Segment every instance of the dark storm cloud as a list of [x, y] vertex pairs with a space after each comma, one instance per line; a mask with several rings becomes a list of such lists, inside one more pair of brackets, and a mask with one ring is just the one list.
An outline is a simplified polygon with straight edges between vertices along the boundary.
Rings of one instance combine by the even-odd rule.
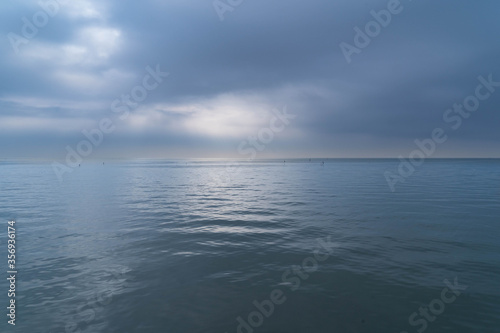
[[[81, 139], [81, 132], [104, 117], [112, 117], [118, 127], [109, 144], [99, 148], [105, 156], [106, 151], [127, 151], [134, 156], [157, 151], [197, 155], [237, 156], [236, 147], [248, 134], [258, 131], [266, 121], [265, 111], [285, 106], [298, 117], [267, 149], [277, 154], [297, 156], [306, 153], [328, 156], [393, 156], [413, 149], [413, 139], [428, 137], [434, 128], [447, 126], [442, 119], [444, 111], [475, 92], [479, 76], [487, 77], [491, 73], [500, 82], [500, 45], [497, 40], [500, 23], [497, 18], [499, 3], [494, 1], [400, 1], [400, 10], [370, 43], [352, 56], [349, 64], [339, 46], [343, 42], [355, 46], [355, 27], [363, 28], [373, 18], [371, 12], [387, 9], [389, 1], [337, 1], [246, 0], [232, 10], [225, 12], [222, 22], [211, 1], [167, 1], [77, 1], [62, 5], [28, 43], [19, 45], [19, 54], [15, 53], [8, 37], [10, 32], [22, 37], [23, 16], [31, 21], [40, 8], [36, 1], [3, 2], [0, 6], [4, 17], [0, 22], [2, 34], [0, 73], [0, 138], [5, 144], [0, 151], [5, 156], [31, 155], [34, 151], [53, 155]], [[458, 155], [473, 155], [480, 149], [482, 156], [498, 155], [496, 147], [500, 137], [498, 130], [500, 91], [481, 103], [480, 108], [457, 130], [450, 134], [450, 141], [442, 148]], [[170, 75], [123, 121], [111, 112], [110, 104], [142, 82], [148, 65], [154, 68], [157, 64]]]

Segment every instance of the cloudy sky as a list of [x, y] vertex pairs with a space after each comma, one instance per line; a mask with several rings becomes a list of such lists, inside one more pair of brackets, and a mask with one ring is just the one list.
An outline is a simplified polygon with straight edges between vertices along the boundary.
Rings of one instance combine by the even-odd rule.
[[[259, 153], [261, 157], [387, 157], [408, 156], [416, 147], [414, 141], [430, 138], [435, 128], [442, 128], [448, 137], [432, 157], [500, 157], [500, 87], [479, 87], [482, 98], [476, 111], [460, 114], [446, 111], [466, 99], [473, 104], [480, 77], [500, 83], [499, 1], [403, 0], [397, 7], [393, 0], [241, 0], [114, 0], [81, 0], [69, 1], [43, 0], [45, 12], [37, 1], [1, 1], [0, 86], [0, 158], [64, 158], [67, 146], [73, 147], [86, 138], [82, 132], [97, 129], [102, 119], [109, 118], [115, 130], [103, 135], [103, 143], [93, 148], [92, 157], [239, 157], [238, 147], [249, 137], [264, 133], [278, 110], [295, 116]], [[369, 24], [369, 34], [355, 39], [357, 26], [362, 32], [382, 9], [383, 24]]]

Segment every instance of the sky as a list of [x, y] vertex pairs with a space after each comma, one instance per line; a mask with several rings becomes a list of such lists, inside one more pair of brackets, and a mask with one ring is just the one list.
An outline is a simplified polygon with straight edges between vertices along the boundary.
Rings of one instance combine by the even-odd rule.
[[[35, 158], [64, 159], [71, 150], [91, 158], [149, 158], [390, 157], [407, 156], [419, 148], [429, 157], [500, 157], [500, 46], [498, 42], [500, 1], [428, 0], [357, 0], [143, 0], [139, 1], [121, 0], [51, 0], [31, 1], [7, 0], [0, 3], [0, 150], [0, 158]], [[447, 140], [430, 143], [437, 128]], [[415, 141], [428, 143], [427, 152]], [[467, 110], [453, 107], [468, 102]]]

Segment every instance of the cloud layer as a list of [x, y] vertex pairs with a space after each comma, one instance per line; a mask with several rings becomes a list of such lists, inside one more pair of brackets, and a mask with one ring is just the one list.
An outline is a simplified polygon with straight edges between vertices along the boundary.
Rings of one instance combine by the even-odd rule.
[[[7, 1], [0, 4], [4, 19], [0, 23], [2, 35], [0, 73], [0, 157], [32, 157], [61, 158], [67, 145], [73, 145], [83, 138], [82, 130], [94, 128], [105, 117], [113, 119], [116, 129], [95, 152], [95, 157], [239, 157], [237, 145], [267, 125], [274, 109], [286, 106], [297, 118], [260, 153], [262, 157], [311, 157], [395, 157], [409, 153], [414, 148], [414, 140], [428, 138], [435, 127], [450, 128], [443, 118], [445, 111], [475, 92], [479, 76], [500, 81], [498, 1], [447, 0], [438, 2], [402, 0], [398, 5], [401, 10], [376, 34], [365, 30], [367, 24], [395, 1], [348, 1], [246, 0], [219, 15], [212, 0], [80, 1], [42, 0], [43, 9], [38, 1]], [[458, 130], [449, 131], [449, 140], [439, 148], [435, 156], [468, 156], [499, 157], [500, 88], [466, 119]], [[139, 103], [132, 97], [139, 95], [148, 66], [168, 72], [168, 76]], [[114, 100], [125, 106], [128, 94], [130, 115], [122, 120], [111, 108]], [[356, 45], [356, 27], [367, 34], [370, 43], [362, 48]], [[358, 49], [347, 62], [340, 43], [347, 43]]]

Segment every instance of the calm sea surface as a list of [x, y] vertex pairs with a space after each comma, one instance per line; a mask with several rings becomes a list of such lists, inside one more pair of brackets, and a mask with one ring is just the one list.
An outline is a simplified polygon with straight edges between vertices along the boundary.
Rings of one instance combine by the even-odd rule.
[[[2, 276], [0, 283], [0, 332], [46, 333], [77, 332], [257, 333], [334, 332], [398, 333], [403, 332], [500, 332], [500, 160], [429, 160], [392, 193], [385, 179], [383, 171], [397, 169], [397, 160], [326, 160], [323, 167], [318, 160], [256, 161], [228, 169], [223, 161], [148, 161], [85, 163], [59, 182], [49, 163], [0, 161], [0, 252]], [[7, 324], [7, 221], [16, 220], [17, 246], [16, 327]]]

